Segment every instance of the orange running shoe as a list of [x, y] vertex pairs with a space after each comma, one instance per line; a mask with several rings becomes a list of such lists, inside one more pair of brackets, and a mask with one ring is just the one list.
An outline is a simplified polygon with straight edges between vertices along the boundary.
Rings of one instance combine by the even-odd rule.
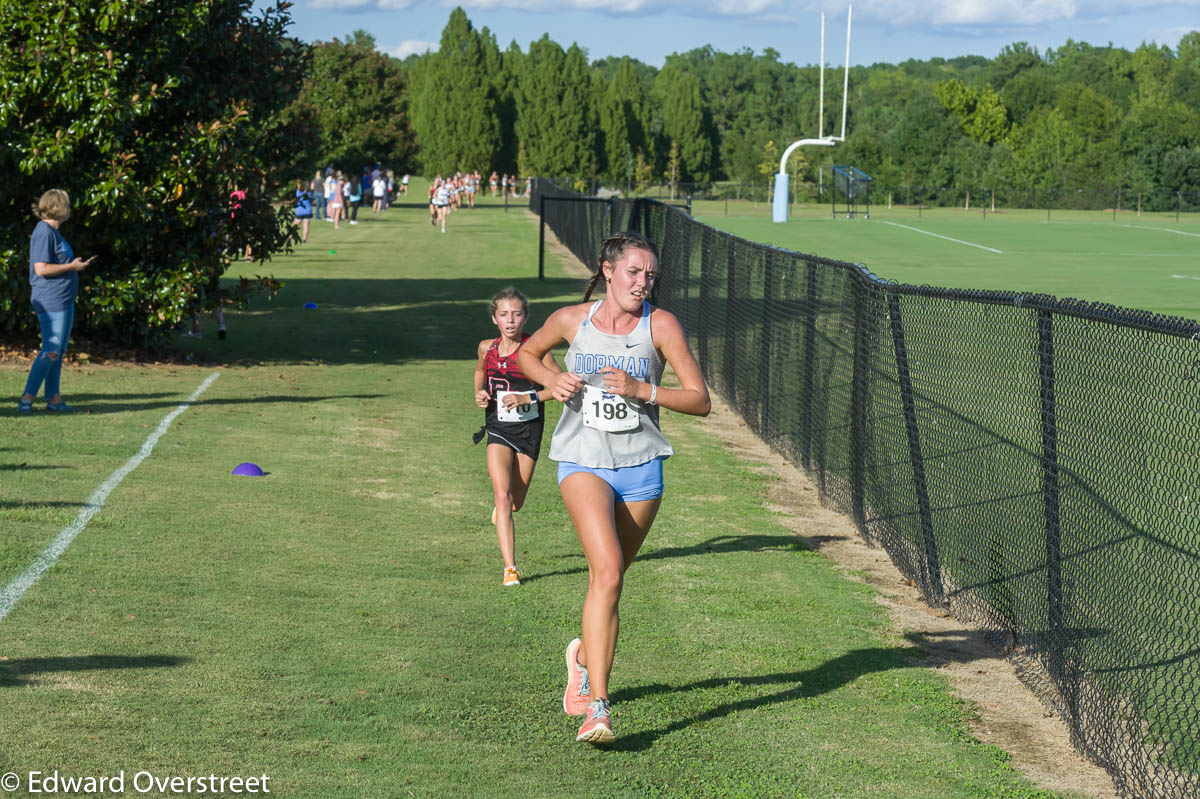
[[567, 667], [567, 685], [563, 700], [563, 708], [565, 713], [574, 716], [585, 715], [590, 697], [590, 685], [587, 667], [579, 664], [577, 659], [578, 651], [581, 645], [581, 639], [575, 638], [568, 645], [565, 656]]
[[587, 706], [587, 715], [575, 739], [579, 742], [586, 742], [594, 744], [606, 744], [615, 741], [611, 723], [611, 710], [610, 703], [605, 699], [594, 699]]
[[504, 571], [503, 582], [503, 586], [513, 586], [520, 585], [520, 576], [518, 570], [512, 567], [506, 567]]

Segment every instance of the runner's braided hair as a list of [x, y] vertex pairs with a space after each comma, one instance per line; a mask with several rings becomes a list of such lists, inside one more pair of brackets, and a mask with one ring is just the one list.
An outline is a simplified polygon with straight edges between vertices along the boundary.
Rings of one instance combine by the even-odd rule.
[[601, 265], [593, 275], [588, 285], [582, 302], [587, 302], [590, 298], [593, 291], [603, 277], [602, 265], [606, 262], [614, 265], [627, 249], [640, 249], [650, 253], [657, 259], [658, 253], [656, 245], [648, 238], [638, 233], [630, 231], [615, 233], [607, 238], [601, 245], [599, 261]]

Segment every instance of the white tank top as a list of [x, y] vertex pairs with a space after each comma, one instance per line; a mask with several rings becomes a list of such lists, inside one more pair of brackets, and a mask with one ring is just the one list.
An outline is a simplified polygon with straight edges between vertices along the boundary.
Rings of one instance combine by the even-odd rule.
[[[583, 391], [564, 404], [561, 416], [553, 435], [549, 456], [552, 460], [572, 462], [591, 468], [617, 468], [641, 465], [659, 457], [669, 457], [675, 452], [660, 431], [658, 408], [635, 399], [589, 390], [586, 397]], [[660, 383], [664, 364], [653, 344], [650, 326], [651, 306], [644, 302], [641, 317], [635, 329], [626, 335], [606, 334], [590, 322], [603, 300], [598, 300], [591, 308], [575, 335], [567, 354], [565, 369], [582, 377], [588, 386], [604, 388], [602, 368], [613, 366], [630, 374], [634, 379], [656, 385]], [[636, 428], [616, 431], [600, 429], [590, 424], [621, 426], [633, 423], [636, 413]]]

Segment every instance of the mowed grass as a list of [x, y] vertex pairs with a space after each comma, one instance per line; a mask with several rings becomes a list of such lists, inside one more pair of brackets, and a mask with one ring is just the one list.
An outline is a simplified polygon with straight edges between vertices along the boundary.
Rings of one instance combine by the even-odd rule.
[[[580, 282], [559, 276], [536, 282], [536, 223], [517, 208], [455, 213], [445, 236], [429, 227], [423, 207], [399, 208], [340, 231], [315, 222], [310, 243], [268, 267], [288, 284], [275, 299], [229, 315], [229, 338], [178, 341], [218, 366], [68, 367], [63, 394], [88, 412], [69, 417], [0, 415], [0, 577], [6, 585], [75, 515], [94, 489], [129, 458], [161, 420], [215, 370], [221, 376], [175, 424], [58, 562], [0, 624], [0, 772], [59, 771], [62, 775], [269, 776], [272, 793], [290, 797], [562, 797], [1046, 797], [1008, 766], [1006, 754], [968, 734], [969, 706], [950, 696], [942, 676], [920, 667], [921, 646], [893, 632], [871, 589], [841, 577], [821, 555], [806, 550], [763, 505], [768, 477], [732, 456], [699, 419], [665, 413], [664, 426], [679, 453], [667, 466], [668, 491], [659, 521], [629, 576], [622, 606], [622, 639], [612, 683], [619, 742], [606, 750], [574, 743], [577, 721], [561, 713], [562, 650], [577, 630], [587, 570], [545, 457], [518, 521], [518, 549], [525, 585], [503, 589], [482, 449], [469, 442], [482, 417], [470, 399], [475, 343], [492, 332], [484, 303], [497, 288], [516, 282], [533, 300], [533, 325], [580, 294]], [[24, 367], [4, 367], [0, 383], [14, 399], [24, 381]], [[234, 478], [229, 471], [242, 460], [261, 464], [264, 478]]]
[[788, 223], [772, 223], [769, 204], [729, 202], [706, 201], [694, 204], [693, 212], [702, 222], [753, 241], [768, 243], [796, 251], [862, 264], [880, 277], [904, 283], [968, 289], [989, 289], [1051, 294], [1194, 319], [1200, 316], [1200, 214], [1184, 214], [1177, 223], [1174, 214], [1121, 211], [1114, 220], [1111, 213], [1052, 211], [1049, 221], [1045, 210], [1016, 210], [984, 214], [981, 209], [925, 209], [872, 206], [870, 219], [833, 219], [829, 206], [794, 207]]

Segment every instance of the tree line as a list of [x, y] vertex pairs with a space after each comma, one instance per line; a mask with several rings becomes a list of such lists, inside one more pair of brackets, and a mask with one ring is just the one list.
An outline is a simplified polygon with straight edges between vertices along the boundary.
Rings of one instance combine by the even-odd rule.
[[[794, 139], [817, 136], [819, 67], [783, 63], [775, 50], [724, 53], [707, 46], [668, 56], [660, 69], [627, 56], [590, 60], [579, 45], [562, 46], [545, 35], [523, 48], [514, 41], [502, 50], [488, 28], [476, 29], [460, 7], [451, 12], [437, 51], [391, 61], [386, 71], [400, 95], [381, 90], [374, 97], [395, 140], [388, 157], [404, 159], [408, 168], [430, 174], [464, 169], [592, 178], [617, 186], [661, 180], [765, 182], [777, 169], [779, 153]], [[847, 142], [835, 151], [800, 152], [789, 165], [800, 181], [813, 181], [816, 167], [836, 161], [854, 164], [887, 186], [999, 186], [1200, 190], [1200, 31], [1183, 35], [1176, 48], [1146, 43], [1134, 50], [1071, 41], [1042, 53], [1022, 42], [1010, 45], [994, 58], [967, 55], [851, 68]], [[360, 31], [344, 42], [318, 43], [314, 50], [316, 61], [356, 58], [363, 65], [389, 60], [374, 51], [372, 39]], [[826, 89], [826, 135], [840, 122], [841, 80], [829, 80]], [[353, 93], [364, 77], [345, 59], [336, 71], [338, 91]], [[352, 121], [328, 153], [353, 159]], [[317, 111], [323, 132], [337, 127], [324, 121], [355, 106], [349, 101]], [[313, 70], [304, 90], [315, 95], [328, 72]], [[364, 101], [372, 90], [358, 89]]]
[[[351, 171], [380, 162], [397, 171], [431, 175], [461, 169], [596, 180], [619, 187], [657, 182], [768, 181], [787, 142], [817, 135], [818, 67], [782, 63], [776, 51], [723, 53], [706, 46], [667, 57], [661, 69], [627, 56], [593, 60], [575, 43], [565, 48], [548, 37], [502, 49], [488, 28], [476, 29], [460, 7], [451, 12], [437, 51], [398, 59], [382, 54], [366, 32], [308, 45], [290, 35], [290, 2], [275, 0], [256, 12], [253, 0], [107, 0], [101, 9], [83, 0], [0, 3], [0, 313], [0, 330], [34, 330], [28, 304], [28, 248], [32, 202], [48, 187], [66, 188], [76, 208], [66, 233], [81, 256], [100, 255], [80, 291], [78, 328], [93, 336], [133, 343], [151, 342], [199, 308], [275, 287], [270, 277], [219, 287], [217, 280], [247, 247], [261, 261], [289, 246], [292, 183], [329, 164]], [[836, 149], [794, 154], [788, 165], [800, 187], [833, 158], [855, 165], [884, 185], [1116, 188], [1200, 192], [1200, 33], [1191, 32], [1173, 48], [1146, 44], [1134, 50], [1072, 42], [1043, 53], [1017, 42], [992, 59], [976, 56], [855, 67], [850, 71], [849, 140]], [[830, 80], [825, 107], [840, 109], [841, 81]], [[236, 209], [229, 195], [238, 187], [247, 193]]]

